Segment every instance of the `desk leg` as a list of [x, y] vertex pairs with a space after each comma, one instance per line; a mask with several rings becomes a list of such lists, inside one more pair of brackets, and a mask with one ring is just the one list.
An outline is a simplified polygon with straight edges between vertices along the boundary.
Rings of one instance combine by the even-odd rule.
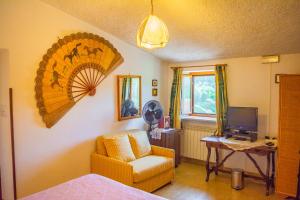
[[268, 196], [270, 192], [269, 189], [270, 191], [270, 153], [268, 153], [267, 156], [267, 165], [265, 178], [266, 184], [266, 195]]
[[271, 163], [272, 167], [271, 178], [271, 184], [272, 188], [275, 188], [275, 182], [274, 178], [275, 174], [275, 152], [272, 152], [271, 155]]
[[218, 171], [219, 161], [219, 153], [218, 148], [215, 148], [216, 158], [216, 163], [214, 168], [215, 174], [216, 175], [218, 175]]
[[210, 161], [211, 151], [211, 147], [209, 146], [207, 146], [208, 154], [207, 154], [206, 169], [207, 174], [206, 178], [206, 182], [210, 181], [209, 180], [210, 172]]

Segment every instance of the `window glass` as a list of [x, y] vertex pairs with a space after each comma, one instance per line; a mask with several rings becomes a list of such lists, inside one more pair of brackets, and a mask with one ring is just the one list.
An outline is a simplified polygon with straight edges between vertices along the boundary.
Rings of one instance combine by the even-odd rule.
[[182, 86], [181, 109], [182, 114], [190, 114], [191, 112], [191, 80], [190, 76], [184, 75], [182, 81]]
[[193, 106], [193, 113], [198, 114], [216, 114], [216, 97], [215, 76], [213, 75], [207, 75], [201, 76], [203, 75], [199, 76], [193, 76], [193, 89], [194, 93], [193, 98], [194, 105]]

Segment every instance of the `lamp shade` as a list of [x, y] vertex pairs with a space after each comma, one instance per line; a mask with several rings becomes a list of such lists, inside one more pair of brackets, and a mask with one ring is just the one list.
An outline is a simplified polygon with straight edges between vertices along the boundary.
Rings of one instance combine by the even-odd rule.
[[168, 30], [164, 22], [157, 17], [153, 15], [150, 15], [144, 19], [140, 25], [140, 26], [137, 33], [137, 45], [140, 47], [148, 49], [160, 48], [165, 47], [169, 39], [169, 35]]

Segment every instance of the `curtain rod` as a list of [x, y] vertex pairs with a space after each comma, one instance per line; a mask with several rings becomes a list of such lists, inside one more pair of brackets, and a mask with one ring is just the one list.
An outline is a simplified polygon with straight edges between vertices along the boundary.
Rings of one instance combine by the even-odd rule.
[[217, 66], [227, 66], [227, 64], [213, 64], [211, 65], [205, 65], [191, 66], [187, 66], [175, 67], [171, 67], [171, 69], [180, 68], [191, 68], [202, 67]]

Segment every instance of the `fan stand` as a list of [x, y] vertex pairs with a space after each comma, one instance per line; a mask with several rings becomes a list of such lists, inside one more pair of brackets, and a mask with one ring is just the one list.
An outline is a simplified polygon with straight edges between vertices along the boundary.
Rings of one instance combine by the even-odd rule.
[[152, 130], [152, 123], [150, 123], [149, 126], [148, 132], [150, 133]]
[[151, 124], [150, 122], [149, 127], [147, 131], [148, 138], [150, 141], [151, 136], [150, 133], [152, 129], [151, 126], [152, 128], [152, 122]]

